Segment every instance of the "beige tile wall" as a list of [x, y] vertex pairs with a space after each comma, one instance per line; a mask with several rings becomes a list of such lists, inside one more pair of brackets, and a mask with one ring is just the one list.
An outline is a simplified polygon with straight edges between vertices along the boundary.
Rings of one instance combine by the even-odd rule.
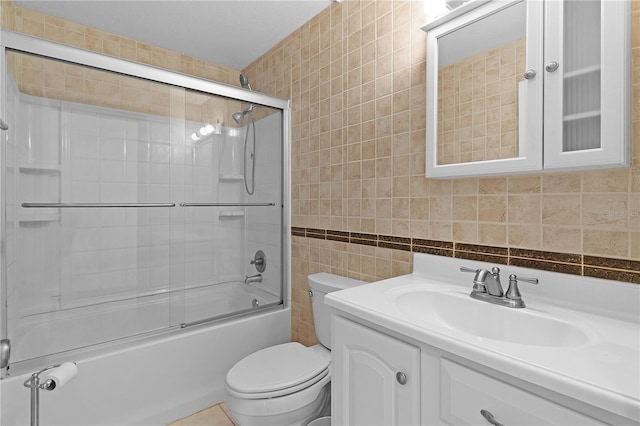
[[[632, 1], [632, 75], [633, 167], [626, 169], [474, 179], [434, 180], [425, 178], [425, 102], [426, 36], [419, 28], [425, 22], [424, 1], [347, 1], [333, 4], [245, 69], [257, 90], [292, 99], [293, 114], [292, 163], [292, 226], [399, 236], [640, 260], [640, 0]], [[327, 271], [371, 281], [411, 271], [410, 252], [295, 236], [293, 240], [292, 279], [293, 339], [308, 344], [316, 343], [305, 276], [316, 271]]]
[[[189, 120], [211, 123], [218, 121], [227, 125], [235, 125], [229, 116], [240, 108], [239, 102], [191, 91], [182, 91], [163, 84], [28, 55], [12, 53], [8, 57], [9, 66], [22, 93], [36, 96], [166, 116], [183, 117]], [[238, 78], [239, 70], [214, 64], [176, 52], [132, 40], [15, 5], [12, 1], [0, 1], [0, 9], [2, 28], [120, 58], [228, 84], [239, 85]]]
[[205, 123], [222, 123], [236, 125], [230, 118], [232, 113], [241, 109], [240, 102], [216, 96], [110, 72], [31, 55], [20, 52], [8, 52], [7, 57], [8, 68], [20, 91], [24, 94], [51, 99], [61, 100], [161, 116], [179, 118]]
[[154, 46], [65, 20], [15, 5], [13, 1], [1, 0], [0, 4], [1, 24], [2, 28], [57, 42], [64, 44], [89, 50], [124, 59], [138, 62], [207, 79], [234, 85], [238, 85], [238, 70], [212, 63], [176, 52]]

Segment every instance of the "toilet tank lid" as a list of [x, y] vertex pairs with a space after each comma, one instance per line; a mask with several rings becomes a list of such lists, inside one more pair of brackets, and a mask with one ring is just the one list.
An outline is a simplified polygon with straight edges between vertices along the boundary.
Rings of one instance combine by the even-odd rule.
[[312, 290], [328, 293], [334, 291], [345, 289], [365, 284], [367, 282], [323, 272], [309, 275], [308, 278], [308, 283]]

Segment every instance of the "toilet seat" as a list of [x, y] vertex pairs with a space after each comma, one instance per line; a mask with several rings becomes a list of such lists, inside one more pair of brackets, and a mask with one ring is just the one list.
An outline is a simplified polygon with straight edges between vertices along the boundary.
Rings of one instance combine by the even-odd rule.
[[319, 382], [330, 378], [330, 359], [323, 357], [297, 342], [292, 342], [266, 348], [249, 355], [237, 363], [228, 373], [226, 378], [227, 392], [235, 397], [245, 399], [260, 399], [280, 397], [294, 393], [314, 385]]

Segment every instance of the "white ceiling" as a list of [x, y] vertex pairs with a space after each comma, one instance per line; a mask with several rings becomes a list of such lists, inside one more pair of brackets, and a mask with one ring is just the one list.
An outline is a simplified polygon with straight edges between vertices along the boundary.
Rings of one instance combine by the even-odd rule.
[[330, 4], [331, 0], [129, 0], [17, 0], [16, 4], [81, 24], [209, 61], [241, 70], [247, 66]]

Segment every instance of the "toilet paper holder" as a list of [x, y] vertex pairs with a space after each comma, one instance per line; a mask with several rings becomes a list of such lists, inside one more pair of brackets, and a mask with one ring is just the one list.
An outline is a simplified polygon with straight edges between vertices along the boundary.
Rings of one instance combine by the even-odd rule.
[[[31, 419], [30, 426], [39, 426], [39, 389], [50, 391], [62, 386], [74, 377], [77, 372], [76, 363], [66, 362], [65, 363], [53, 365], [42, 369], [34, 373], [24, 382], [24, 386], [31, 389], [31, 405], [30, 409]], [[60, 372], [52, 377], [47, 376], [45, 381], [41, 382], [40, 375], [46, 372]]]

